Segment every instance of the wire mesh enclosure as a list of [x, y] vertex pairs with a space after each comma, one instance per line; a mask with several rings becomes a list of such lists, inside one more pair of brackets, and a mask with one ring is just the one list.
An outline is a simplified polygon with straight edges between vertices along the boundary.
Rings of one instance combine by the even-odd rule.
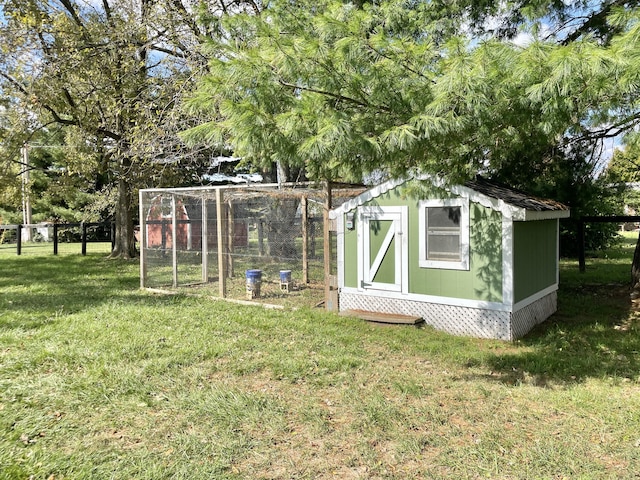
[[[141, 284], [142, 288], [183, 289], [196, 289], [208, 295], [237, 299], [248, 299], [287, 305], [314, 305], [323, 301], [325, 278], [325, 250], [323, 213], [326, 197], [322, 190], [305, 187], [282, 187], [261, 184], [255, 185], [140, 190], [140, 229], [138, 239], [140, 246], [141, 270]], [[332, 205], [337, 205], [360, 193], [361, 189], [334, 190]], [[329, 255], [336, 250], [328, 242]]]

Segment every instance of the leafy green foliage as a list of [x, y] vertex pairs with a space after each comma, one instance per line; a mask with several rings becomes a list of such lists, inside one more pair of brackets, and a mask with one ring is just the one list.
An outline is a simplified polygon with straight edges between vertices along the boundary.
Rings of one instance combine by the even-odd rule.
[[640, 159], [633, 146], [627, 143], [627, 147], [624, 151], [619, 149], [615, 151], [612, 158], [607, 167], [606, 175], [611, 182], [636, 182], [640, 180]]
[[[204, 32], [196, 25], [190, 12], [193, 6], [190, 2], [176, 1], [166, 5], [146, 0], [123, 2], [107, 0], [98, 3], [9, 0], [2, 5], [0, 29], [0, 87], [10, 100], [14, 111], [34, 123], [15, 136], [20, 136], [20, 143], [28, 141], [41, 129], [51, 130], [51, 123], [69, 131], [58, 139], [66, 154], [57, 159], [68, 177], [58, 176], [50, 188], [65, 188], [64, 196], [77, 198], [66, 203], [69, 210], [81, 207], [93, 196], [100, 208], [73, 213], [77, 216], [113, 215], [116, 221], [116, 253], [128, 256], [136, 255], [133, 246], [133, 216], [136, 211], [136, 188], [191, 181], [197, 173], [198, 163], [211, 154], [211, 148], [194, 151], [186, 148], [176, 135], [177, 130], [190, 123], [176, 103], [189, 84], [193, 72], [202, 66], [203, 60], [195, 46]], [[68, 216], [72, 212], [63, 210], [60, 199], [50, 198], [52, 217]], [[81, 188], [85, 182], [94, 183], [90, 188]], [[60, 191], [48, 193], [53, 197], [60, 195]], [[34, 195], [42, 185], [34, 185]], [[210, 7], [220, 8], [215, 1]]]
[[[587, 144], [575, 144], [570, 151], [552, 150], [543, 153], [544, 161], [534, 164], [525, 165], [515, 162], [511, 163], [512, 168], [506, 168], [495, 173], [494, 177], [507, 184], [521, 188], [532, 194], [545, 198], [552, 198], [563, 203], [571, 208], [571, 217], [560, 221], [560, 255], [574, 257], [579, 253], [578, 232], [578, 221], [583, 216], [597, 216], [622, 215], [624, 206], [620, 201], [620, 189], [611, 185], [606, 176], [598, 177], [594, 169], [600, 165], [592, 161], [593, 153]], [[611, 247], [616, 241], [619, 224], [612, 223], [586, 223], [585, 228], [585, 248], [590, 251]]]
[[[234, 2], [234, 8], [215, 0], [198, 3], [178, 0], [164, 4], [152, 1], [87, 3], [64, 0], [54, 8], [45, 1], [9, 0], [4, 4], [0, 33], [0, 89], [24, 120], [37, 119], [25, 132], [31, 133], [52, 122], [75, 130], [62, 141], [80, 151], [76, 158], [65, 156], [67, 172], [78, 172], [78, 181], [50, 183], [83, 193], [63, 201], [53, 195], [45, 202], [79, 208], [88, 203], [86, 195], [97, 195], [99, 209], [85, 209], [84, 216], [113, 213], [122, 232], [117, 243], [125, 250], [132, 245], [132, 225], [137, 187], [191, 184], [197, 179], [201, 162], [216, 152], [231, 150], [254, 167], [268, 169], [276, 161], [284, 170], [303, 171], [312, 179], [360, 179], [368, 173], [402, 177], [415, 171], [435, 173], [455, 182], [480, 173], [490, 177], [520, 179], [513, 184], [571, 201], [575, 212], [594, 213], [585, 206], [599, 190], [586, 188], [579, 180], [602, 140], [633, 129], [638, 123], [639, 22], [638, 2], [605, 1], [514, 0], [499, 2], [469, 0], [416, 2], [401, 0], [370, 1]], [[18, 205], [14, 161], [6, 156], [4, 199]], [[210, 68], [185, 112], [180, 102], [192, 90], [208, 59]], [[588, 144], [581, 162], [561, 160], [576, 155], [575, 144]], [[565, 199], [556, 184], [583, 192]], [[193, 147], [185, 145], [175, 134], [184, 129]], [[54, 208], [53, 216], [70, 214]], [[82, 187], [91, 177], [94, 186]]]
[[[317, 10], [277, 3], [263, 16], [238, 15], [226, 18], [223, 24], [235, 42], [222, 41], [208, 46], [215, 56], [211, 63], [211, 72], [192, 104], [196, 108], [214, 112], [221, 120], [191, 131], [192, 138], [208, 138], [219, 142], [230, 138], [238, 154], [259, 162], [281, 161], [292, 164], [304, 163], [310, 176], [317, 178], [356, 175], [373, 170], [380, 162], [404, 172], [411, 167], [412, 157], [392, 158], [397, 150], [423, 152], [409, 119], [428, 102], [436, 52], [429, 41], [413, 42], [422, 33], [429, 9], [424, 6], [396, 11], [391, 6], [355, 8], [351, 5], [329, 2]], [[420, 123], [441, 123], [439, 119], [423, 118]]]
[[637, 132], [631, 132], [625, 136], [625, 144], [623, 149], [616, 149], [611, 160], [607, 166], [605, 178], [611, 184], [616, 186], [627, 210], [625, 213], [631, 215], [637, 215], [640, 210], [640, 193], [636, 187], [634, 188], [631, 184], [640, 182], [640, 137]]
[[[546, 161], [552, 149], [567, 149], [577, 139], [590, 139], [635, 126], [638, 120], [634, 107], [636, 30], [635, 9], [621, 11], [602, 5], [611, 32], [621, 32], [605, 44], [591, 32], [564, 44], [555, 37], [532, 37], [526, 47], [485, 35], [485, 40], [470, 40], [467, 32], [444, 26], [443, 11], [437, 11], [438, 4], [392, 0], [358, 7], [348, 3], [327, 1], [317, 9], [276, 1], [263, 16], [230, 16], [220, 23], [227, 33], [223, 40], [209, 45], [211, 71], [192, 101], [193, 108], [215, 113], [216, 121], [190, 131], [191, 139], [229, 140], [239, 153], [259, 162], [279, 161], [305, 164], [311, 177], [329, 178], [381, 169], [398, 176], [417, 169], [456, 179], [465, 178], [485, 169], [494, 172], [525, 169], [531, 174]], [[459, 19], [469, 15], [480, 23], [491, 14], [515, 12], [508, 22], [539, 20], [549, 8], [558, 21], [569, 18], [571, 11], [563, 2], [525, 2], [504, 7], [459, 3], [446, 12]], [[594, 24], [576, 25], [570, 35], [599, 28]], [[575, 14], [587, 5], [576, 2], [572, 7]]]

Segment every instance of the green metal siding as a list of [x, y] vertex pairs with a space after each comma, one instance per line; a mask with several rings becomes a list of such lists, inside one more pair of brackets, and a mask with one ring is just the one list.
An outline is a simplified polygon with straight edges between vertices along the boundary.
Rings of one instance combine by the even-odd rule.
[[557, 280], [557, 236], [558, 220], [551, 220], [524, 222], [514, 222], [514, 299], [516, 303], [542, 290], [555, 284]]
[[[408, 186], [404, 185], [391, 190], [369, 202], [368, 206], [409, 206], [408, 229], [408, 241], [409, 293], [485, 301], [500, 302], [502, 298], [502, 218], [501, 214], [478, 204], [471, 203], [469, 208], [470, 220], [470, 271], [423, 268], [419, 267], [419, 235], [418, 202], [425, 198], [425, 192], [432, 198], [442, 198], [441, 192], [413, 184]], [[344, 279], [346, 287], [358, 287], [357, 282], [357, 227], [353, 230], [344, 230]]]
[[[344, 280], [345, 286], [354, 288], [358, 287], [357, 256], [357, 226], [352, 230], [344, 229]], [[344, 217], [340, 220], [346, 223]]]

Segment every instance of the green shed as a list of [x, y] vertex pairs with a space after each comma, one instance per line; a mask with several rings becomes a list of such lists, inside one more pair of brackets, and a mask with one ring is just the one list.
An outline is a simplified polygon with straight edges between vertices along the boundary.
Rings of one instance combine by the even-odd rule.
[[448, 185], [431, 176], [405, 180], [391, 180], [367, 191], [330, 212], [330, 218], [335, 220], [337, 233], [338, 301], [340, 311], [359, 311], [418, 316], [435, 328], [459, 335], [514, 340], [526, 334], [532, 327], [548, 318], [557, 308], [559, 241], [559, 219], [570, 216], [569, 209], [558, 202], [537, 198], [479, 177], [462, 185]]

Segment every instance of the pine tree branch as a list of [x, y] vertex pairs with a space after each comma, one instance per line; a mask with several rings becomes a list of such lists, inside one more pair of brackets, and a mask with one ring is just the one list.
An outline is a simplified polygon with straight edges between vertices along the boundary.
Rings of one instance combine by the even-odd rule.
[[636, 113], [628, 116], [611, 125], [593, 130], [587, 130], [582, 134], [572, 138], [567, 144], [572, 144], [587, 140], [592, 140], [614, 138], [640, 125], [640, 113]]
[[[278, 83], [283, 86], [291, 89], [314, 93], [335, 99], [344, 102], [360, 106], [366, 108], [371, 108], [372, 106], [368, 103], [360, 101], [354, 98], [332, 92], [299, 85], [290, 83], [278, 78]], [[386, 112], [392, 112], [389, 107], [378, 106], [376, 107]]]
[[395, 58], [388, 55], [373, 46], [367, 41], [367, 47], [371, 50], [376, 54], [396, 64], [410, 72], [416, 75], [429, 81], [433, 84], [436, 84], [435, 80], [427, 77], [422, 73], [418, 71], [413, 68], [406, 62], [399, 61]]
[[[363, 95], [359, 95], [364, 99], [360, 100], [324, 90], [315, 89], [311, 87], [306, 87], [299, 85], [289, 83], [279, 78], [276, 70], [272, 66], [272, 70], [276, 77], [278, 82], [283, 86], [290, 88], [330, 97], [335, 99], [367, 108], [371, 108], [371, 104], [365, 100]], [[343, 83], [347, 81], [345, 78], [337, 72], [325, 62], [319, 62], [314, 59], [312, 61], [321, 67], [331, 75], [338, 75], [342, 76]], [[293, 61], [295, 59], [284, 49], [283, 49], [277, 37], [272, 37], [276, 45], [281, 53]], [[380, 106], [379, 108], [387, 112], [393, 111], [389, 108]]]

